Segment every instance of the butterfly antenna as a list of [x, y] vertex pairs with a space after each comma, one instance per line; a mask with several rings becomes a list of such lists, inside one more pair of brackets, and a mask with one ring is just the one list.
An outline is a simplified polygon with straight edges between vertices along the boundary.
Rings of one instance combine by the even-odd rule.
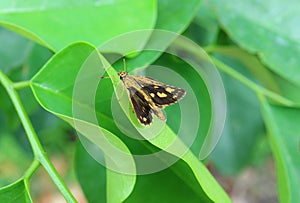
[[124, 70], [126, 73], [126, 60], [124, 56], [123, 60], [124, 66]]

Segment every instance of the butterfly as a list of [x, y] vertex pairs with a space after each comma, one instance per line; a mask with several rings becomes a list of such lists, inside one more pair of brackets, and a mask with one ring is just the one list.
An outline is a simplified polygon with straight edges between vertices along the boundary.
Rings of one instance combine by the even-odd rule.
[[144, 76], [137, 76], [129, 75], [126, 71], [125, 60], [124, 63], [124, 70], [117, 73], [123, 83], [123, 84], [129, 93], [129, 98], [133, 108], [136, 116], [140, 123], [147, 126], [152, 124], [153, 118], [153, 114], [157, 116], [161, 121], [166, 121], [166, 118], [162, 110], [167, 106], [176, 103], [183, 98], [186, 94], [185, 90], [180, 88], [162, 83], [152, 78]]

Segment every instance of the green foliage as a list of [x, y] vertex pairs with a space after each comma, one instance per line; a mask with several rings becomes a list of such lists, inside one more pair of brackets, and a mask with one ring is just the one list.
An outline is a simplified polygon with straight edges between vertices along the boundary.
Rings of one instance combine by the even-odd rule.
[[[283, 202], [296, 202], [300, 197], [298, 190], [300, 181], [299, 171], [300, 117], [299, 34], [299, 12], [295, 12], [298, 2], [291, 0], [287, 2], [274, 1], [254, 2], [250, 0], [242, 1], [212, 0], [208, 1], [190, 0], [185, 1], [165, 0], [132, 1], [127, 0], [87, 2], [63, 1], [56, 0], [51, 2], [19, 1], [14, 4], [4, 1], [0, 3], [0, 115], [0, 202], [32, 202], [30, 186], [31, 177], [41, 165], [49, 175], [68, 203], [77, 201], [50, 161], [51, 154], [63, 154], [72, 160], [70, 148], [75, 147], [74, 169], [77, 179], [87, 200], [93, 202], [232, 202], [225, 191], [198, 157], [209, 133], [216, 115], [213, 96], [205, 78], [192, 68], [193, 60], [186, 62], [171, 55], [175, 53], [183, 57], [205, 60], [194, 55], [193, 45], [172, 44], [173, 37], [168, 39], [149, 31], [114, 44], [109, 42], [117, 36], [138, 30], [161, 29], [186, 36], [205, 49], [221, 73], [227, 99], [227, 118], [222, 136], [215, 150], [207, 159], [220, 174], [233, 176], [258, 160], [265, 160], [269, 154], [269, 145], [276, 164], [279, 200]], [[155, 128], [149, 126], [147, 135], [131, 111], [127, 111], [128, 100], [120, 94], [116, 72], [123, 69], [122, 60], [116, 61], [108, 68], [106, 59], [111, 59], [127, 53], [127, 71], [149, 75], [165, 83], [182, 87], [188, 92], [187, 99], [193, 93], [198, 103], [188, 103], [185, 117], [177, 104], [166, 108], [167, 122], [154, 137], [147, 137]], [[149, 161], [144, 165], [139, 162], [139, 156], [156, 153], [154, 161], [167, 167], [153, 173], [139, 175], [139, 170], [155, 168]], [[177, 76], [167, 77], [152, 67], [144, 68], [151, 64], [168, 67]], [[180, 131], [180, 116], [185, 118], [188, 127]], [[76, 128], [79, 140], [75, 145], [71, 140]], [[189, 146], [187, 141], [190, 134], [196, 135], [193, 143]], [[161, 51], [143, 50], [158, 44]], [[176, 140], [177, 151], [168, 146]], [[114, 157], [115, 149], [125, 156]], [[112, 79], [100, 79], [103, 74], [108, 74]], [[81, 95], [77, 95], [78, 88], [82, 88]], [[262, 140], [267, 140], [268, 144], [261, 145]], [[180, 83], [180, 77], [184, 78], [185, 83]], [[193, 129], [198, 124], [200, 129]], [[155, 118], [155, 124], [160, 122]]]

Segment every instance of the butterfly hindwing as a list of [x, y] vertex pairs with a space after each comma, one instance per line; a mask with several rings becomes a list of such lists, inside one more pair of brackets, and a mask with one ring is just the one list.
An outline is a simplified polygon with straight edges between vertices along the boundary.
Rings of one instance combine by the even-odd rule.
[[135, 113], [137, 117], [140, 122], [141, 123], [145, 125], [150, 125], [152, 121], [151, 108], [149, 104], [142, 94], [134, 88], [132, 87], [128, 88], [127, 88], [130, 94], [130, 99]]

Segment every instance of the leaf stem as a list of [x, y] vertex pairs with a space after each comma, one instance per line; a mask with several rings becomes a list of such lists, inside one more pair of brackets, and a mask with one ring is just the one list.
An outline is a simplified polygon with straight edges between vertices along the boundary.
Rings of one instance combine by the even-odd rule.
[[251, 89], [258, 94], [261, 94], [266, 96], [277, 102], [287, 106], [293, 106], [295, 105], [294, 102], [290, 101], [290, 100], [283, 97], [273, 92], [258, 85], [247, 78], [241, 74], [231, 68], [227, 65], [221, 61], [214, 57], [211, 57], [212, 60], [217, 67], [224, 72], [228, 74], [234, 78], [238, 80], [245, 85]]
[[[24, 108], [17, 92], [14, 85], [6, 75], [0, 70], [0, 81], [6, 90], [9, 96], [10, 97], [19, 117], [26, 133], [32, 148], [34, 155], [35, 159], [41, 163], [52, 179], [65, 198], [67, 202], [77, 202], [76, 200], [66, 185], [63, 181], [58, 173], [50, 161], [43, 149], [33, 127], [26, 112]], [[26, 171], [25, 176], [30, 177], [37, 167], [35, 162], [33, 162], [29, 169]]]
[[23, 176], [25, 180], [26, 179], [30, 179], [31, 177], [38, 168], [40, 166], [40, 162], [37, 160], [35, 158], [29, 167], [26, 171]]
[[12, 84], [14, 89], [19, 90], [19, 89], [23, 89], [29, 87], [30, 83], [30, 81], [20, 81], [22, 82], [17, 82]]

